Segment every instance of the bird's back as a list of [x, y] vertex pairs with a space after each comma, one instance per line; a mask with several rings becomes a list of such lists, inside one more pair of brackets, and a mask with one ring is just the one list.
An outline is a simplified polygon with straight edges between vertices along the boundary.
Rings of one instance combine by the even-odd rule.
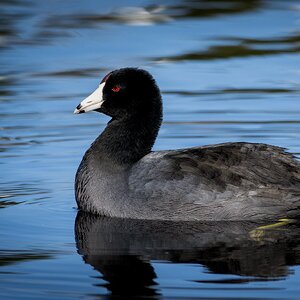
[[300, 165], [291, 154], [286, 153], [283, 148], [264, 144], [244, 143], [227, 143], [214, 145], [178, 150], [153, 152], [145, 156], [130, 169], [129, 186], [131, 193], [138, 197], [144, 207], [148, 209], [148, 214], [152, 213], [151, 207], [155, 207], [157, 216], [162, 219], [221, 220], [249, 220], [300, 215]]

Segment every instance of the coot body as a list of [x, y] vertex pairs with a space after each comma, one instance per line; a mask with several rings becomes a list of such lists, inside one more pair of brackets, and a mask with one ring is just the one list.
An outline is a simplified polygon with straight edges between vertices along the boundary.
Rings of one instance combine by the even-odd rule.
[[299, 216], [300, 206], [300, 163], [279, 147], [257, 143], [229, 143], [183, 149], [152, 152], [152, 148], [162, 121], [162, 103], [160, 91], [152, 76], [144, 70], [133, 68], [124, 68], [112, 72], [105, 76], [97, 89], [77, 106], [75, 113], [97, 111], [112, 117], [104, 131], [99, 135], [85, 154], [76, 174], [75, 189], [76, 199], [79, 209], [93, 213], [107, 216], [140, 219], [217, 221], [218, 220], [257, 220]]

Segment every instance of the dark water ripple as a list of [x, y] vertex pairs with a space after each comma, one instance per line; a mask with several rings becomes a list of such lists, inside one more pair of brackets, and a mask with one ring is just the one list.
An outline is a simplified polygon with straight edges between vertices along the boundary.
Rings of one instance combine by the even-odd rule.
[[225, 45], [216, 45], [212, 46], [205, 50], [193, 51], [187, 53], [171, 56], [165, 57], [155, 58], [156, 61], [163, 62], [170, 62], [190, 60], [205, 61], [210, 60], [221, 59], [242, 58], [256, 56], [260, 56], [277, 55], [299, 53], [300, 49], [299, 42], [300, 36], [295, 34], [294, 35], [286, 37], [287, 36], [270, 39], [252, 39], [240, 38], [224, 39], [227, 43], [231, 42], [233, 44]]
[[102, 74], [109, 70], [102, 68], [87, 68], [83, 69], [77, 69], [60, 71], [44, 73], [36, 74], [33, 75], [39, 77], [43, 76], [66, 77], [85, 77], [100, 76], [98, 75], [102, 73]]
[[164, 94], [171, 94], [186, 96], [203, 96], [216, 95], [233, 94], [237, 94], [241, 97], [241, 94], [256, 94], [260, 95], [261, 94], [286, 93], [300, 93], [300, 89], [282, 88], [236, 88], [228, 89], [230, 88], [226, 89], [215, 90], [203, 91], [180, 91], [176, 90], [170, 91], [163, 91]]
[[52, 258], [54, 253], [49, 253], [41, 251], [31, 251], [33, 252], [28, 251], [4, 250], [0, 250], [0, 267], [16, 264], [28, 261], [46, 259], [50, 259]]
[[42, 189], [38, 187], [38, 183], [34, 185], [33, 183], [29, 184], [22, 184], [14, 182], [7, 182], [5, 183], [1, 183], [0, 188], [0, 208], [5, 208], [9, 206], [24, 203], [29, 204], [43, 200], [49, 198], [49, 191]]

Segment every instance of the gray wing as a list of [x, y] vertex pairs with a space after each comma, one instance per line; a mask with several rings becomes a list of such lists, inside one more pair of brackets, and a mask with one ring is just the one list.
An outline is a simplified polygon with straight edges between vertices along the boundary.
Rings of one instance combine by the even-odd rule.
[[[298, 210], [300, 203], [300, 164], [282, 148], [264, 144], [242, 143], [226, 143], [217, 145], [185, 149], [181, 150], [152, 152], [140, 160], [130, 171], [129, 184], [130, 188], [142, 198], [162, 203], [162, 207], [167, 204], [181, 206], [181, 209], [197, 210], [197, 206], [207, 207], [207, 215], [212, 208], [221, 214], [223, 209], [230, 219], [232, 214], [240, 214], [243, 209], [259, 207], [278, 207], [278, 211], [283, 210]], [[257, 214], [257, 210], [249, 212], [249, 214]]]

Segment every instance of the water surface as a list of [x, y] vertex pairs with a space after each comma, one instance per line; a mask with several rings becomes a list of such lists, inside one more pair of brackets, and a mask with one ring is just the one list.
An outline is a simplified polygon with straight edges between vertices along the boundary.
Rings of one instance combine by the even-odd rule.
[[262, 230], [257, 228], [265, 224], [241, 223], [180, 223], [131, 221], [103, 218], [77, 213], [73, 189], [74, 175], [83, 153], [110, 119], [93, 113], [76, 116], [72, 113], [76, 105], [97, 86], [101, 78], [110, 70], [126, 66], [143, 67], [153, 74], [162, 90], [164, 102], [164, 121], [154, 150], [179, 148], [231, 141], [244, 141], [268, 143], [284, 147], [299, 157], [300, 152], [300, 5], [299, 1], [223, 0], [205, 1], [182, 0], [106, 1], [59, 1], [9, 0], [0, 3], [0, 107], [0, 299], [106, 299], [116, 296], [129, 296], [174, 299], [298, 299], [300, 273], [299, 262], [300, 240], [299, 225], [292, 223]]

